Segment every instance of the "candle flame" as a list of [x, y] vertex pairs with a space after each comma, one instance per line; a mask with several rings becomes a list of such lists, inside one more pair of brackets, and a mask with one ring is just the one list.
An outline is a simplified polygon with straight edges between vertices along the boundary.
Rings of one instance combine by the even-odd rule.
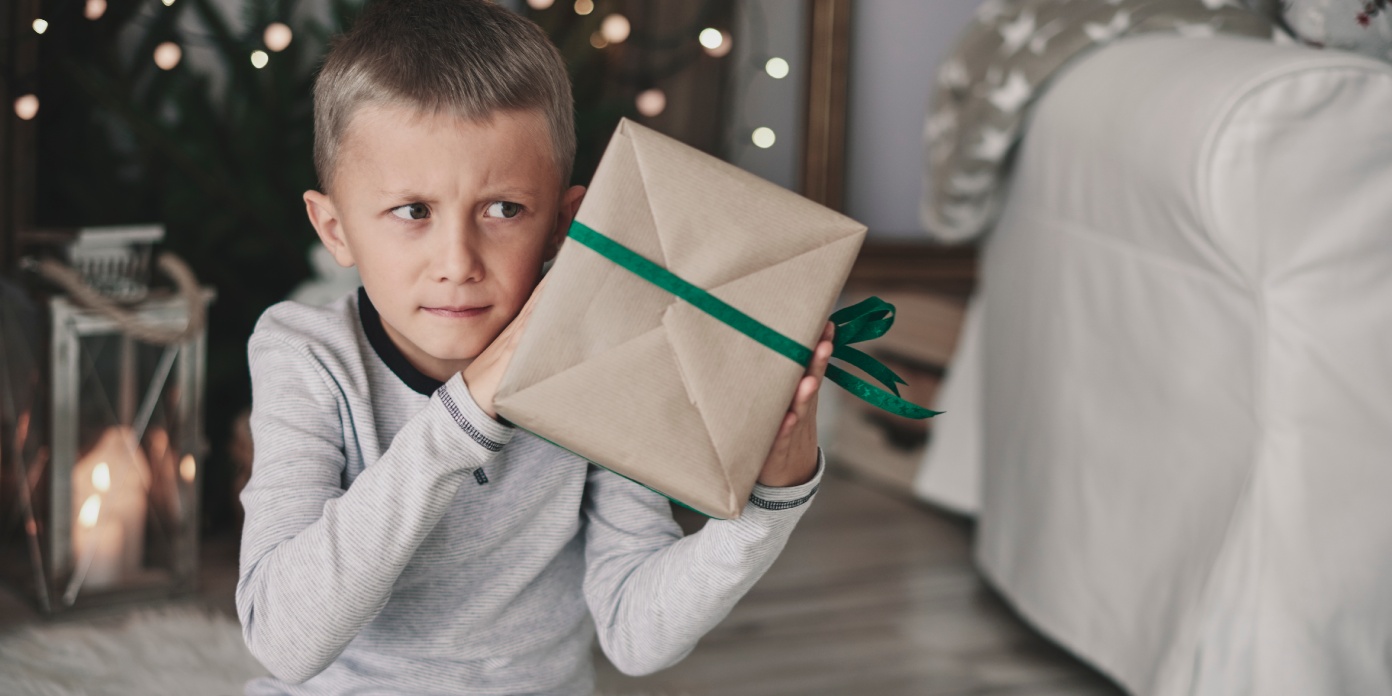
[[194, 457], [190, 454], [184, 456], [180, 463], [179, 469], [181, 478], [186, 482], [191, 483], [194, 481], [196, 473], [196, 463]]
[[100, 513], [101, 501], [101, 497], [97, 494], [92, 494], [86, 499], [81, 508], [79, 514], [79, 523], [85, 528], [90, 529], [96, 525]]
[[109, 492], [111, 485], [110, 469], [107, 462], [100, 462], [94, 466], [92, 473], [92, 482], [95, 489], [102, 493]]

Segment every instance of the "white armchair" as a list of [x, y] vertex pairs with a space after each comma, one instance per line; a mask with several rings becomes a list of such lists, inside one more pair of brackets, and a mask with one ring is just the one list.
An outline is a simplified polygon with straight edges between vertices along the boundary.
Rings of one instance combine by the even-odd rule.
[[919, 492], [979, 514], [977, 558], [985, 573], [1017, 609], [1044, 631], [1139, 694], [1392, 694], [1392, 65], [1344, 53], [1234, 39], [1151, 35], [1120, 41], [1083, 58], [1061, 75], [1036, 106], [1022, 144], [1006, 211], [984, 247], [981, 293], [946, 384]]

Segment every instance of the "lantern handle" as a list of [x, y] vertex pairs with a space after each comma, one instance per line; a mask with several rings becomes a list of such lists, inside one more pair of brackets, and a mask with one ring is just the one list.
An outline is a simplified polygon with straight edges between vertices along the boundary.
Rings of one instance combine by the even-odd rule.
[[79, 303], [112, 319], [126, 336], [152, 344], [167, 345], [182, 343], [196, 336], [203, 328], [206, 321], [206, 308], [197, 279], [187, 264], [172, 252], [162, 252], [157, 259], [157, 266], [173, 280], [179, 294], [187, 305], [187, 323], [182, 329], [168, 329], [147, 323], [115, 301], [100, 293], [85, 282], [80, 274], [67, 265], [57, 260], [26, 258], [21, 261], [24, 268], [35, 271], [67, 292]]

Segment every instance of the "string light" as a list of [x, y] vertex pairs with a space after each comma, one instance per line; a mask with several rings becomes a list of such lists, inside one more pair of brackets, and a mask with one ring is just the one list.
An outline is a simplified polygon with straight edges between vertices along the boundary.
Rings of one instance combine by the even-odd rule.
[[754, 130], [752, 134], [752, 140], [753, 144], [760, 148], [765, 149], [772, 147], [776, 141], [776, 137], [774, 131], [767, 127], [759, 127]]
[[538, 10], [539, 11], [548, 9], [554, 4], [554, 0], [527, 0], [527, 4], [534, 10]]
[[163, 42], [156, 47], [154, 53], [154, 61], [158, 67], [166, 71], [171, 70], [178, 65], [182, 54], [181, 48], [175, 42]]
[[605, 17], [601, 25], [600, 32], [608, 43], [615, 44], [621, 43], [629, 37], [631, 30], [631, 26], [629, 20], [621, 14], [612, 14]]
[[263, 34], [263, 40], [267, 48], [274, 52], [279, 52], [285, 49], [291, 43], [293, 35], [290, 27], [283, 23], [276, 22], [267, 26]]
[[23, 120], [32, 120], [37, 114], [39, 107], [39, 99], [33, 94], [25, 94], [14, 101], [14, 109], [17, 116]]
[[775, 79], [781, 79], [787, 76], [791, 70], [786, 60], [779, 57], [773, 57], [768, 60], [765, 65], [765, 70], [768, 75]]
[[602, 34], [602, 32], [597, 31], [591, 34], [589, 41], [592, 46], [597, 49], [602, 49], [608, 46], [608, 42]]
[[579, 15], [588, 15], [594, 10], [595, 6], [593, 0], [576, 0], [574, 7], [574, 11]]
[[260, 69], [265, 67], [270, 59], [266, 52], [260, 50], [256, 50], [251, 53], [251, 62], [255, 68]]
[[107, 4], [106, 0], [86, 0], [84, 11], [84, 16], [90, 20], [97, 20], [103, 15], [107, 8]]
[[650, 88], [638, 94], [635, 101], [636, 107], [640, 114], [646, 117], [654, 117], [660, 114], [665, 110], [666, 104], [666, 98], [665, 94], [661, 89], [655, 88]]
[[727, 31], [707, 28], [702, 30], [699, 36], [699, 41], [708, 55], [718, 58], [722, 57], [730, 53], [732, 46], [731, 36]]
[[32, 29], [38, 34], [43, 34], [46, 30], [48, 26], [48, 22], [41, 18], [33, 20]]

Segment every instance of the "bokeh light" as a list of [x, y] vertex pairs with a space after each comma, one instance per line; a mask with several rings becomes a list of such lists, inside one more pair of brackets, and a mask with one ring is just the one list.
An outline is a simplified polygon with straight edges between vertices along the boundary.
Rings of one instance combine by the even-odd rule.
[[602, 49], [608, 46], [608, 42], [603, 36], [602, 32], [596, 31], [591, 34], [589, 41], [592, 46], [597, 49]]
[[595, 6], [593, 0], [576, 0], [574, 7], [574, 11], [579, 15], [588, 15], [594, 10]]
[[264, 51], [256, 50], [251, 53], [251, 62], [254, 67], [258, 69], [264, 68], [268, 64], [269, 58], [268, 54]]
[[33, 20], [32, 29], [38, 34], [43, 34], [46, 30], [48, 26], [48, 22], [41, 18]]
[[621, 43], [629, 37], [631, 30], [631, 26], [629, 20], [624, 16], [620, 14], [611, 14], [604, 18], [600, 31], [604, 38], [608, 43], [615, 44]]
[[765, 65], [765, 70], [768, 75], [775, 79], [781, 79], [787, 76], [790, 71], [790, 67], [785, 59], [778, 57], [773, 57], [768, 60]]
[[654, 117], [661, 114], [665, 110], [666, 104], [666, 96], [662, 89], [655, 88], [650, 88], [638, 94], [635, 101], [636, 107], [640, 114], [646, 117]]
[[97, 20], [104, 14], [107, 8], [107, 4], [106, 0], [86, 0], [84, 11], [84, 16], [90, 20]]
[[727, 31], [708, 28], [702, 30], [699, 36], [699, 41], [708, 55], [719, 58], [729, 54], [732, 49], [732, 37]]
[[754, 130], [752, 134], [752, 140], [753, 144], [760, 148], [765, 149], [772, 147], [776, 141], [776, 137], [774, 131], [767, 127], [759, 127]]
[[164, 70], [170, 70], [177, 66], [181, 59], [182, 53], [181, 49], [175, 42], [163, 42], [156, 47], [153, 54], [154, 60], [157, 66]]
[[37, 114], [39, 107], [39, 101], [36, 95], [32, 94], [26, 94], [16, 99], [14, 103], [14, 109], [17, 116], [23, 120], [32, 120]]
[[527, 0], [527, 4], [533, 9], [538, 11], [548, 9], [554, 4], [554, 0]]
[[293, 36], [291, 28], [284, 23], [276, 22], [267, 26], [263, 34], [263, 40], [266, 46], [270, 51], [279, 52], [285, 49], [291, 43]]

